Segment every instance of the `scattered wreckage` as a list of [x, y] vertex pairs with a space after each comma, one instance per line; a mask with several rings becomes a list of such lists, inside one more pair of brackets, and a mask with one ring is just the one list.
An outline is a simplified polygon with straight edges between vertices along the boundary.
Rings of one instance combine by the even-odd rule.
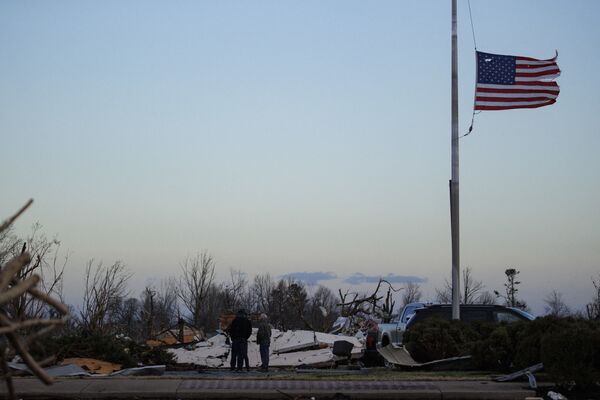
[[[335, 332], [343, 332], [356, 331], [355, 336], [341, 334], [334, 334], [305, 330], [283, 331], [273, 328], [270, 350], [270, 366], [278, 368], [329, 368], [340, 363], [353, 362], [363, 357], [365, 345], [365, 337], [362, 333], [363, 324], [350, 324], [346, 318], [340, 318]], [[213, 337], [207, 339], [203, 331], [190, 326], [180, 321], [177, 326], [163, 331], [155, 335], [153, 339], [145, 342], [148, 347], [162, 347], [172, 355], [179, 369], [188, 366], [193, 369], [222, 369], [229, 368], [231, 347], [229, 337], [224, 333], [227, 329], [219, 329]], [[149, 365], [123, 369], [122, 365], [92, 358], [76, 357], [63, 359], [60, 364], [44, 368], [44, 373], [51, 377], [64, 376], [137, 376], [162, 375], [168, 367], [164, 365]], [[248, 344], [248, 355], [250, 368], [257, 368], [261, 364], [259, 349], [256, 339], [257, 328], [254, 328]], [[31, 374], [32, 370], [17, 357], [7, 365], [13, 373], [19, 375]], [[220, 318], [220, 328], [226, 328], [232, 320], [225, 315]], [[115, 339], [128, 339], [124, 335], [118, 334]]]
[[[51, 377], [84, 377], [93, 376], [97, 377], [104, 376], [158, 376], [163, 375], [166, 370], [166, 365], [154, 365], [130, 368], [121, 369], [121, 365], [99, 360], [88, 358], [73, 358], [63, 360], [61, 364], [48, 367], [43, 369], [46, 374]], [[32, 373], [25, 363], [10, 362], [6, 364], [14, 374], [27, 375]]]
[[[330, 334], [305, 330], [285, 331], [285, 332], [273, 328], [270, 350], [270, 367], [299, 367], [303, 366], [316, 367], [329, 367], [348, 358], [355, 361], [363, 356], [364, 342], [355, 337]], [[174, 348], [168, 350], [175, 358], [178, 364], [190, 364], [201, 367], [212, 368], [229, 368], [230, 345], [226, 335], [219, 333], [208, 340], [184, 347]], [[257, 329], [253, 329], [248, 345], [248, 355], [250, 368], [257, 368], [260, 364], [259, 346], [256, 342], [256, 335]], [[347, 354], [342, 353], [334, 354], [335, 342], [346, 341], [350, 350]]]

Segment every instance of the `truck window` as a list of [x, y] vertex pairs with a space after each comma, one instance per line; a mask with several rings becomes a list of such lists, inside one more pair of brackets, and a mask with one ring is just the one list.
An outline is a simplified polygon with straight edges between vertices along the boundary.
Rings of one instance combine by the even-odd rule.
[[467, 309], [461, 312], [461, 319], [465, 321], [484, 321], [488, 320], [489, 322], [489, 315], [487, 310]]
[[404, 307], [404, 309], [402, 313], [400, 322], [403, 323], [407, 323], [410, 319], [415, 313], [417, 309], [420, 309], [425, 308], [421, 305], [409, 305]]
[[494, 312], [495, 316], [495, 321], [500, 322], [506, 322], [508, 323], [517, 322], [521, 320], [519, 317], [510, 312], [501, 310], [503, 311], [496, 311]]

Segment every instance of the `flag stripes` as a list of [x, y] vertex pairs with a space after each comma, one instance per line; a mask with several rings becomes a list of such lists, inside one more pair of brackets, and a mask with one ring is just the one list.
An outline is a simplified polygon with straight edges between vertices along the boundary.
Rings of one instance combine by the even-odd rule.
[[549, 105], [555, 103], [560, 91], [558, 84], [550, 80], [560, 75], [560, 70], [556, 62], [556, 57], [546, 60], [540, 60], [528, 57], [499, 55], [481, 52], [477, 52], [477, 69], [478, 73], [475, 98], [475, 110], [503, 110], [521, 108], [535, 108]]

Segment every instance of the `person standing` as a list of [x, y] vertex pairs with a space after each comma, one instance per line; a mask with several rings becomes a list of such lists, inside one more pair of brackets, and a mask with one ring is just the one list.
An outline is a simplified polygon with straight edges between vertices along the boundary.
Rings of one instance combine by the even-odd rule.
[[261, 359], [261, 371], [267, 372], [269, 364], [269, 352], [271, 336], [272, 328], [268, 321], [267, 315], [263, 313], [260, 316], [259, 324], [256, 339], [259, 346], [260, 353]]
[[237, 313], [228, 330], [232, 342], [231, 346], [231, 359], [230, 366], [232, 370], [242, 371], [244, 360], [247, 356], [247, 341], [252, 332], [252, 326], [250, 321], [247, 317], [245, 310], [241, 309]]

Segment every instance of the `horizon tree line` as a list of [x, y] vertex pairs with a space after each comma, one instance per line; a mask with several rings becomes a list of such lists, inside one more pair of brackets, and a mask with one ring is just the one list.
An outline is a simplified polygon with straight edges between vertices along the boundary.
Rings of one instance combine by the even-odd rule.
[[[146, 285], [138, 297], [132, 296], [127, 285], [132, 276], [124, 263], [117, 261], [109, 265], [90, 259], [86, 264], [84, 278], [84, 297], [77, 313], [71, 305], [73, 317], [67, 327], [85, 332], [113, 333], [118, 332], [138, 340], [154, 337], [157, 333], [174, 327], [182, 319], [190, 325], [210, 333], [218, 328], [219, 315], [243, 308], [254, 314], [266, 313], [274, 327], [282, 330], [305, 329], [328, 331], [338, 316], [351, 317], [355, 316], [374, 317], [384, 322], [390, 320], [405, 304], [422, 301], [423, 294], [418, 283], [408, 281], [398, 290], [382, 278], [372, 294], [339, 292], [337, 296], [325, 286], [308, 287], [305, 283], [288, 276], [276, 280], [267, 273], [258, 274], [251, 280], [241, 271], [232, 269], [227, 280], [218, 282], [215, 277], [216, 263], [212, 255], [204, 251], [181, 260], [179, 275]], [[37, 273], [42, 277], [40, 285], [43, 290], [63, 301], [63, 278], [69, 255], [61, 258], [59, 252], [60, 242], [56, 239], [49, 239], [42, 233], [40, 224], [35, 224], [28, 238], [19, 238], [10, 231], [1, 232], [0, 241], [0, 263], [26, 249], [32, 256], [32, 262], [23, 270], [25, 274]], [[486, 290], [482, 282], [475, 279], [471, 267], [462, 271], [461, 304], [493, 304], [499, 301], [506, 305], [527, 310], [527, 305], [518, 295], [521, 283], [517, 278], [520, 272], [515, 268], [506, 268], [504, 292]], [[591, 319], [600, 319], [600, 276], [591, 278], [595, 293], [583, 311], [575, 312], [568, 307], [559, 291], [553, 289], [544, 299], [546, 313], [560, 317], [569, 316]], [[15, 301], [4, 308], [12, 318], [41, 318], [51, 316], [53, 310], [32, 299]], [[451, 299], [451, 286], [446, 279], [444, 287], [435, 290], [437, 302], [448, 303]], [[386, 296], [378, 294], [383, 282], [389, 284]], [[399, 309], [392, 296], [399, 291]]]

